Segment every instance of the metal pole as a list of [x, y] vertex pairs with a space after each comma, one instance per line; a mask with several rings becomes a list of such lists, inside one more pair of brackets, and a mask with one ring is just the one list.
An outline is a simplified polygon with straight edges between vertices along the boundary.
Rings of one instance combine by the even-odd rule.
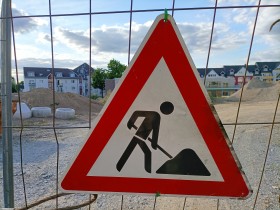
[[14, 191], [13, 168], [13, 161], [12, 138], [12, 98], [11, 94], [12, 90], [11, 77], [11, 7], [11, 0], [2, 0], [2, 6], [1, 17], [3, 18], [1, 21], [1, 88], [2, 110], [2, 126], [3, 128], [2, 133], [3, 155], [3, 181], [4, 203], [4, 208], [14, 208]]

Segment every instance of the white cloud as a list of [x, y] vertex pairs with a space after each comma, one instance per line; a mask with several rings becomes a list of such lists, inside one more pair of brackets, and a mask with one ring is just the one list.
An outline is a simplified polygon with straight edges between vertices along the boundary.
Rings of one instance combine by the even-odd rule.
[[219, 0], [218, 3], [219, 7], [221, 5], [255, 5], [259, 2], [256, 0]]
[[[251, 21], [251, 16], [252, 18], [253, 13], [255, 13], [255, 9], [234, 9], [233, 8], [231, 16], [232, 15], [233, 16], [232, 20], [236, 23], [241, 24], [248, 24], [249, 21]], [[230, 16], [229, 18], [231, 19]]]
[[[15, 18], [13, 19], [14, 29], [15, 33], [19, 33], [23, 34], [31, 32], [35, 30], [40, 26], [48, 25], [48, 23], [45, 19], [33, 17], [27, 17], [23, 18]], [[24, 16], [28, 15], [28, 14], [21, 10], [17, 10], [19, 9], [15, 8], [16, 7], [12, 8], [12, 14], [14, 17], [19, 16]]]
[[253, 63], [260, 61], [279, 61], [280, 59], [280, 48], [278, 47], [274, 47], [266, 50], [262, 50], [253, 52], [251, 58], [250, 57], [250, 62]]
[[[18, 43], [16, 44], [16, 48], [17, 58], [20, 59], [31, 58], [35, 59], [46, 58], [50, 58], [51, 56], [50, 52], [44, 49], [41, 49], [40, 46], [25, 44]], [[13, 51], [13, 48], [12, 49]], [[12, 53], [13, 55], [13, 52]]]
[[[253, 23], [256, 12], [256, 8], [244, 9], [218, 10], [218, 13], [224, 11], [224, 16], [221, 17], [217, 16], [213, 37], [212, 50], [221, 54], [239, 51], [235, 49], [248, 47], [252, 31]], [[29, 18], [14, 18], [15, 32], [23, 36], [30, 36], [30, 32], [37, 31], [31, 35], [37, 36], [36, 45], [26, 38], [24, 44], [17, 42], [17, 53], [20, 63], [24, 66], [51, 66], [50, 38], [48, 18]], [[129, 29], [129, 23], [114, 25], [103, 25], [97, 28], [92, 28], [92, 62], [94, 66], [105, 67], [108, 61], [113, 58], [117, 59], [126, 64], [127, 60]], [[53, 28], [53, 40], [56, 51], [55, 58], [56, 65], [62, 67], [77, 66], [88, 59], [89, 55], [89, 29], [85, 30], [74, 30], [62, 25]], [[259, 59], [264, 60], [279, 60], [280, 54], [279, 50], [275, 49], [276, 43], [279, 45], [280, 24], [276, 25], [270, 33], [269, 28], [273, 21], [279, 19], [280, 7], [275, 8], [260, 8], [260, 11], [257, 24], [256, 37], [254, 43], [262, 51], [254, 53], [251, 60], [255, 60]], [[183, 22], [177, 19], [177, 24], [182, 35], [194, 59], [201, 61], [201, 57], [206, 57], [208, 51], [212, 22], [199, 18], [200, 22]], [[134, 54], [153, 22], [151, 19], [143, 24], [132, 22], [131, 45], [131, 53]], [[27, 14], [23, 11], [13, 7], [13, 16], [20, 16]], [[222, 0], [221, 3], [238, 5], [241, 1], [230, 1]], [[256, 0], [248, 0], [241, 4], [255, 4]], [[271, 1], [278, 5], [280, 1]], [[240, 55], [234, 54], [236, 60]], [[77, 60], [77, 54], [80, 59]], [[221, 62], [230, 62], [222, 60]]]
[[77, 49], [81, 49], [81, 48], [85, 49], [88, 48], [89, 44], [89, 38], [85, 33], [84, 31], [76, 31], [65, 29], [60, 27], [56, 27], [54, 31], [54, 37], [60, 42], [70, 46], [71, 47], [76, 47]]
[[279, 19], [280, 9], [279, 7], [275, 7], [277, 8], [261, 8], [260, 11], [257, 24], [256, 31], [257, 35], [259, 35], [263, 37], [265, 42], [268, 44], [272, 45], [276, 45], [275, 44], [277, 41], [279, 45], [280, 40], [279, 37], [280, 33], [280, 29], [279, 24], [274, 26], [274, 28], [270, 31], [269, 31], [272, 24], [272, 23], [278, 19]]
[[[129, 30], [128, 23], [120, 26], [111, 26], [103, 25], [99, 28], [92, 29], [92, 49], [94, 53], [112, 53], [127, 54], [128, 50], [128, 44]], [[211, 29], [212, 25], [211, 23], [189, 23], [186, 22], [182, 23], [177, 23], [183, 37], [187, 43], [189, 48], [191, 51], [204, 52], [208, 49]], [[58, 41], [66, 46], [79, 51], [88, 52], [89, 48], [89, 31], [76, 31], [58, 27], [56, 27], [54, 31], [54, 37], [56, 41]], [[245, 43], [245, 33], [241, 32], [234, 34], [228, 34], [229, 28], [226, 24], [216, 23], [215, 26], [215, 30], [213, 38], [213, 50], [223, 50], [238, 47], [238, 45]], [[132, 22], [131, 51], [133, 54], [137, 49], [150, 27], [153, 21], [149, 21], [143, 24]], [[43, 36], [40, 40], [48, 40], [48, 36]]]
[[[38, 33], [38, 35], [36, 41], [37, 43], [48, 44], [51, 42], [51, 38], [50, 34], [46, 33]], [[55, 39], [53, 38], [54, 45], [56, 43]]]

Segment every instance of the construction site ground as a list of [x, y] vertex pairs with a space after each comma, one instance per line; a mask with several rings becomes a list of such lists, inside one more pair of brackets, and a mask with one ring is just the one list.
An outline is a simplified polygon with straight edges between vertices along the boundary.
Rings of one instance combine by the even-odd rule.
[[[76, 117], [70, 120], [65, 120], [49, 118], [32, 118], [23, 120], [24, 126], [38, 126], [43, 128], [24, 128], [20, 136], [21, 128], [13, 128], [15, 200], [16, 207], [25, 207], [21, 163], [21, 157], [22, 162], [27, 200], [29, 204], [56, 193], [57, 145], [54, 131], [52, 126], [77, 127], [81, 128], [63, 129], [55, 129], [59, 146], [59, 155], [58, 174], [60, 178], [87, 135], [92, 122], [103, 106], [100, 102], [94, 101], [91, 106], [91, 112], [90, 116], [88, 98], [67, 93], [60, 93], [55, 96], [57, 107], [64, 107], [76, 109]], [[270, 138], [271, 126], [276, 108], [277, 98], [280, 91], [280, 83], [274, 84], [267, 84], [255, 80], [245, 86], [242, 99], [237, 122], [246, 124], [236, 126], [233, 146], [254, 192], [248, 200], [239, 200], [221, 199], [219, 203], [221, 209], [252, 209], [258, 189], [259, 189], [256, 209], [261, 210], [269, 209], [273, 210], [280, 209], [279, 203], [280, 187], [280, 121], [279, 104], [275, 122], [279, 123], [274, 125], [269, 149], [267, 146]], [[155, 209], [161, 210], [180, 209], [185, 205], [185, 209], [217, 209], [217, 198], [198, 198], [188, 197], [185, 203], [185, 197], [172, 197], [158, 196]], [[231, 141], [233, 137], [241, 89], [233, 95], [227, 98], [216, 100], [215, 107]], [[53, 106], [53, 98], [51, 90], [40, 89], [21, 94], [22, 100], [30, 106]], [[124, 195], [122, 209], [140, 209], [149, 210], [154, 208], [155, 196]], [[91, 205], [90, 209], [121, 209], [121, 195], [111, 194], [99, 194], [96, 202]], [[77, 194], [60, 197], [58, 201], [59, 207], [69, 206], [88, 201], [88, 194]], [[34, 209], [54, 209], [56, 204], [54, 199], [42, 204]], [[0, 184], [3, 185], [2, 166], [2, 156], [0, 156]], [[13, 125], [21, 127], [21, 119], [13, 119]], [[263, 181], [259, 188], [259, 182], [263, 172]], [[0, 199], [0, 207], [3, 207], [3, 201]], [[265, 159], [266, 161], [264, 171], [262, 171]], [[4, 193], [0, 187], [0, 196]], [[266, 158], [267, 149], [268, 154]]]

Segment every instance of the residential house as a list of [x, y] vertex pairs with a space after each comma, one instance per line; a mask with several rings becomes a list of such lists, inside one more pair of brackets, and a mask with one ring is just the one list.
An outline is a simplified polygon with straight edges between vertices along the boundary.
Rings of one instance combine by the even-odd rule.
[[[280, 80], [280, 62], [256, 62], [255, 65], [244, 65], [226, 65], [221, 68], [208, 68], [206, 72], [204, 68], [198, 68], [199, 75], [203, 83], [205, 77], [205, 86], [211, 96], [215, 97], [226, 96], [230, 95], [242, 87], [243, 83], [249, 82], [253, 77], [262, 81], [269, 82], [275, 82]], [[53, 79], [52, 70], [49, 68], [24, 67], [24, 91], [28, 91], [35, 88], [53, 88], [53, 81], [56, 81], [54, 86], [56, 92], [73, 92], [85, 96], [89, 96], [89, 94], [101, 96], [102, 94], [101, 89], [94, 89], [91, 85], [91, 78], [90, 78], [94, 71], [95, 70], [85, 63], [72, 70], [64, 68], [54, 68], [54, 80]], [[109, 90], [113, 90], [120, 79], [117, 78], [105, 81], [105, 93]]]
[[242, 87], [242, 86], [245, 81], [245, 84], [250, 81], [253, 77], [254, 75], [252, 71], [251, 67], [246, 70], [246, 66], [244, 65], [233, 65], [231, 66], [224, 66], [225, 71], [229, 73], [230, 75], [234, 77], [235, 81], [234, 85], [239, 88]]
[[[261, 76], [260, 75], [260, 80], [262, 81], [269, 82], [278, 81], [279, 79], [279, 70], [280, 62], [256, 62], [256, 70], [258, 70]], [[278, 71], [277, 69], [278, 67]]]
[[280, 81], [280, 63], [278, 63], [275, 69], [272, 70], [273, 81], [276, 82], [276, 81]]
[[[235, 86], [235, 81], [234, 76], [229, 75], [229, 72], [226, 72], [224, 68], [208, 68], [205, 73], [205, 69], [201, 68], [196, 69], [198, 70], [200, 77], [203, 83], [205, 78], [205, 86], [210, 96], [216, 97], [227, 96], [231, 94], [237, 90]], [[206, 72], [206, 76], [205, 75]]]
[[77, 73], [76, 74], [79, 78], [79, 94], [85, 96], [89, 96], [89, 91], [91, 88], [91, 94], [97, 94], [98, 92], [98, 90], [92, 88], [90, 83], [91, 79], [90, 78], [94, 71], [95, 70], [86, 63], [84, 63], [74, 69], [73, 72]]
[[208, 91], [209, 95], [216, 97], [229, 95], [241, 88], [244, 82], [246, 83], [250, 81], [253, 77], [262, 81], [269, 82], [274, 82], [280, 80], [280, 62], [256, 62], [255, 65], [248, 65], [246, 69], [246, 65], [226, 65], [221, 68], [208, 68], [206, 73], [205, 69], [199, 68], [198, 71], [203, 82], [205, 77], [205, 86]]
[[24, 72], [24, 90], [22, 91], [26, 92], [36, 88], [48, 88], [53, 89], [53, 87], [56, 92], [69, 92], [77, 94], [79, 94], [79, 77], [72, 70], [65, 68], [54, 68], [52, 71], [52, 68], [34, 67], [25, 67], [23, 68]]

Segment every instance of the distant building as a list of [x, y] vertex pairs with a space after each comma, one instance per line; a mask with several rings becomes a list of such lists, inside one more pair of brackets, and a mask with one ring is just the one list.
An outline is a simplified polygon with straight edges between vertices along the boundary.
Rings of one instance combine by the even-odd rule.
[[198, 67], [198, 71], [201, 79], [204, 84], [204, 77], [205, 79], [205, 87], [207, 88], [209, 95], [215, 97], [228, 96], [235, 92], [235, 91], [239, 89], [235, 84], [235, 80], [234, 76], [230, 75], [230, 72], [228, 72], [223, 68], [208, 68], [206, 72], [206, 78], [205, 75], [205, 69], [199, 68]]
[[65, 68], [54, 68], [52, 73], [52, 68], [32, 67], [25, 67], [23, 68], [24, 72], [24, 90], [22, 91], [26, 92], [36, 88], [46, 88], [53, 89], [53, 87], [56, 92], [69, 92], [77, 94], [79, 94], [79, 77], [72, 70]]
[[271, 82], [275, 81], [279, 81], [279, 72], [277, 75], [278, 69], [279, 71], [280, 62], [256, 62], [255, 69], [259, 74], [260, 75], [259, 79], [262, 81]]
[[273, 80], [274, 82], [279, 81], [280, 81], [280, 62], [273, 71], [272, 69], [272, 74]]
[[[204, 84], [204, 77], [205, 79], [205, 86], [208, 91], [209, 95], [215, 97], [228, 96], [241, 88], [243, 84], [249, 82], [253, 77], [261, 81], [272, 82], [280, 81], [280, 61], [276, 62], [256, 62], [255, 65], [232, 65], [226, 65], [220, 68], [207, 68], [206, 72], [204, 68], [197, 68], [200, 78]], [[48, 88], [52, 89], [54, 87], [55, 91], [60, 92], [71, 92], [85, 96], [94, 95], [102, 96], [102, 93], [100, 89], [94, 89], [91, 85], [91, 76], [95, 70], [85, 63], [72, 70], [65, 68], [54, 68], [54, 74], [53, 76], [51, 68], [24, 67], [24, 92], [29, 91], [35, 88]], [[115, 87], [119, 80], [119, 78], [109, 79], [105, 81], [105, 93], [110, 90], [112, 91]]]
[[205, 82], [205, 86], [208, 91], [209, 95], [215, 97], [226, 96], [230, 95], [242, 87], [243, 83], [247, 83], [253, 78], [263, 81], [268, 82], [274, 82], [280, 80], [280, 61], [278, 62], [258, 62], [254, 65], [248, 65], [246, 69], [246, 65], [226, 65], [221, 68], [208, 68], [206, 72], [204, 68], [198, 68], [199, 74], [204, 83], [204, 78], [206, 78]]
[[94, 71], [95, 70], [86, 63], [83, 63], [83, 64], [74, 69], [73, 71], [79, 78], [79, 94], [85, 96], [89, 96], [90, 92], [89, 90], [91, 90], [91, 95], [96, 95], [101, 96], [100, 90], [98, 89], [93, 88], [91, 85], [91, 77]]
[[105, 94], [109, 93], [107, 92], [112, 92], [119, 81], [120, 78], [115, 78], [113, 79], [106, 79], [105, 82]]

